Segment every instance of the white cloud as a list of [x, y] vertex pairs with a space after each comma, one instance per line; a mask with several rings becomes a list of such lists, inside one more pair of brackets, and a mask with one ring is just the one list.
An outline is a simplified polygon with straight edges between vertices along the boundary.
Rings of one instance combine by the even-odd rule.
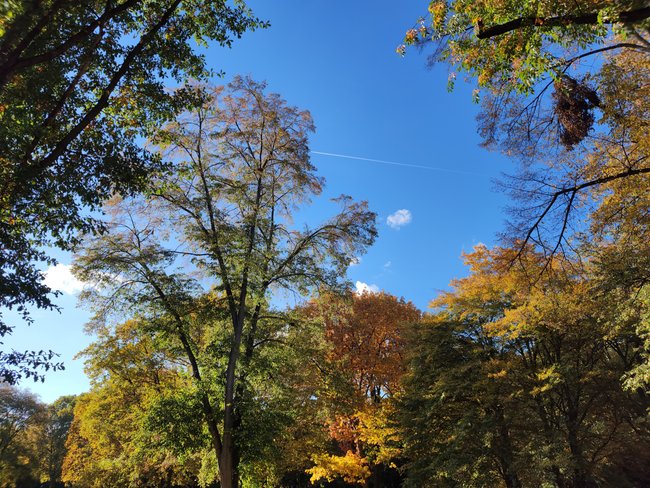
[[74, 277], [71, 271], [71, 265], [59, 264], [49, 267], [44, 274], [44, 283], [53, 290], [58, 290], [68, 294], [74, 294], [83, 290], [85, 284], [81, 281]]
[[374, 284], [370, 284], [370, 285], [360, 281], [356, 281], [355, 286], [355, 293], [359, 294], [368, 293], [375, 293], [379, 292], [379, 288], [378, 286]]
[[403, 226], [409, 224], [412, 220], [412, 216], [411, 212], [407, 209], [401, 209], [388, 216], [386, 222], [391, 228], [398, 229]]
[[387, 261], [383, 266], [383, 268], [387, 269], [391, 267], [392, 263], [391, 261]]

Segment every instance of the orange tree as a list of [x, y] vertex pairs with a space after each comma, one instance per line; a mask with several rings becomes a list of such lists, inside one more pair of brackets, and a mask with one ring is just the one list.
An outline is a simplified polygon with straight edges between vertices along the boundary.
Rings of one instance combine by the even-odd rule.
[[313, 455], [314, 466], [308, 469], [312, 482], [322, 479], [332, 480], [339, 478], [346, 482], [364, 484], [370, 479], [389, 487], [400, 479], [396, 469], [400, 454], [398, 434], [388, 419], [392, 410], [391, 399], [400, 388], [400, 379], [404, 372], [402, 328], [421, 319], [421, 312], [411, 303], [384, 292], [376, 293], [366, 292], [361, 294], [349, 293], [345, 296], [326, 295], [310, 303], [304, 313], [321, 321], [324, 325], [326, 346], [323, 368], [336, 378], [330, 382], [331, 389], [326, 399], [327, 425], [333, 449], [319, 452]]

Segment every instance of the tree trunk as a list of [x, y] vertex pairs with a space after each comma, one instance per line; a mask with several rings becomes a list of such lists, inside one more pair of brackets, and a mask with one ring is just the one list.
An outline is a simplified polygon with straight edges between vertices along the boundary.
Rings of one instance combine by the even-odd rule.
[[235, 456], [236, 448], [234, 440], [234, 435], [237, 424], [235, 408], [235, 401], [236, 379], [235, 372], [239, 358], [240, 349], [242, 337], [244, 317], [243, 310], [240, 310], [234, 322], [235, 330], [230, 352], [228, 366], [226, 372], [226, 379], [224, 401], [224, 413], [222, 447], [221, 455], [219, 461], [221, 488], [236, 488], [238, 485], [237, 456]]
[[510, 440], [508, 425], [507, 425], [502, 406], [498, 405], [495, 408], [495, 412], [498, 429], [498, 459], [501, 466], [503, 478], [507, 488], [521, 488], [522, 484], [513, 466], [513, 451], [512, 444]]
[[[540, 398], [536, 398], [536, 402], [538, 415], [543, 427], [544, 436], [545, 436], [548, 448], [552, 448], [554, 444], [552, 430], [546, 410]], [[560, 469], [556, 464], [552, 464], [549, 469], [552, 474], [556, 484], [557, 488], [568, 488], [564, 477]]]
[[588, 473], [587, 465], [579, 438], [578, 401], [577, 395], [575, 398], [569, 397], [567, 413], [567, 438], [574, 468], [570, 484], [572, 488], [588, 488], [595, 485], [591, 479]]
[[229, 437], [227, 441], [225, 435], [224, 437], [222, 455], [219, 461], [219, 475], [221, 488], [237, 488], [238, 484], [238, 480], [237, 469], [234, 462], [232, 437]]

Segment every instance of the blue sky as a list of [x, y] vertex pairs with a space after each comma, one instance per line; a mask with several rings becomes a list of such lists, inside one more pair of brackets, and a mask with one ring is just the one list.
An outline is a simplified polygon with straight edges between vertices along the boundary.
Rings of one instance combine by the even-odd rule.
[[[473, 86], [457, 83], [454, 93], [446, 92], [447, 72], [445, 65], [427, 69], [426, 53], [411, 51], [403, 58], [394, 53], [404, 34], [426, 10], [426, 0], [390, 1], [261, 0], [248, 2], [258, 16], [271, 21], [271, 28], [254, 32], [235, 42], [231, 50], [211, 46], [206, 52], [208, 64], [216, 71], [223, 70], [227, 76], [214, 82], [223, 83], [236, 74], [249, 74], [256, 80], [267, 80], [269, 91], [280, 93], [291, 104], [310, 110], [318, 128], [311, 140], [312, 159], [327, 184], [322, 196], [300, 214], [301, 219], [315, 224], [336, 210], [327, 200], [344, 193], [367, 202], [378, 215], [379, 240], [349, 272], [349, 278], [409, 299], [423, 310], [439, 290], [446, 289], [451, 279], [466, 274], [460, 255], [478, 243], [493, 244], [505, 218], [506, 197], [494, 190], [493, 179], [514, 168], [511, 161], [479, 147], [475, 118], [478, 107], [470, 101]], [[82, 332], [88, 313], [77, 308], [74, 286], [56, 300], [63, 312], [34, 311], [35, 325], [19, 327], [4, 345], [18, 349], [52, 349], [61, 354], [67, 371], [48, 374], [44, 384], [23, 383], [49, 402], [64, 394], [79, 393], [89, 388], [81, 362], [71, 358], [92, 340]], [[324, 153], [393, 162], [400, 165], [331, 156]], [[70, 255], [57, 254], [64, 265], [70, 263]]]

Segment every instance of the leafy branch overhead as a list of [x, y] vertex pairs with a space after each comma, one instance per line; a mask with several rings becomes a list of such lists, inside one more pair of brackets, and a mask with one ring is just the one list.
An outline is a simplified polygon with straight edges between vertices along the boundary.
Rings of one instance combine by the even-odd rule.
[[[103, 202], [115, 192], [127, 194], [142, 189], [150, 172], [160, 167], [160, 159], [137, 143], [138, 137], [147, 137], [153, 129], [174, 116], [188, 101], [181, 96], [170, 95], [165, 89], [165, 79], [180, 82], [193, 78], [205, 78], [210, 72], [203, 57], [195, 51], [193, 44], [211, 41], [227, 46], [246, 31], [268, 25], [255, 18], [243, 4], [230, 5], [223, 2], [172, 1], [148, 2], [137, 0], [110, 1], [31, 0], [22, 2], [3, 2], [0, 8], [0, 173], [0, 307], [20, 312], [28, 321], [27, 307], [54, 308], [48, 287], [42, 283], [39, 264], [55, 264], [51, 254], [43, 249], [50, 245], [67, 251], [79, 242], [78, 232], [101, 231], [101, 223], [91, 218], [89, 210], [99, 210]], [[7, 330], [3, 321], [1, 331]]]
[[[580, 224], [607, 191], [616, 191], [619, 180], [626, 180], [639, 189], [647, 184], [647, 137], [643, 134], [647, 80], [647, 66], [650, 59], [650, 8], [643, 2], [594, 1], [569, 3], [552, 0], [537, 2], [458, 1], [431, 1], [428, 16], [407, 32], [401, 52], [408, 46], [433, 47], [431, 62], [444, 62], [450, 66], [450, 87], [456, 78], [455, 71], [466, 72], [476, 84], [475, 97], [481, 104], [479, 131], [487, 147], [497, 147], [522, 162], [519, 174], [505, 178], [502, 184], [518, 203], [512, 208], [512, 224], [506, 234], [518, 240], [522, 253], [529, 242], [541, 246], [549, 256], [559, 251], [570, 252], [576, 247], [575, 235], [584, 230]], [[601, 57], [596, 65], [585, 66], [583, 60], [590, 57]]]
[[[593, 45], [607, 43], [609, 48], [631, 49], [650, 53], [650, 44], [645, 38], [650, 10], [643, 2], [595, 2], [568, 3], [552, 0], [537, 2], [495, 2], [488, 0], [473, 2], [461, 0], [451, 1], [433, 1], [429, 4], [429, 17], [421, 19], [415, 27], [407, 32], [402, 46], [397, 51], [403, 53], [408, 46], [416, 45], [424, 47], [431, 43], [437, 44], [430, 60], [449, 63], [454, 70], [465, 71], [475, 79], [479, 87], [503, 89], [528, 94], [533, 92], [538, 81], [546, 75], [560, 76], [572, 64], [591, 52]], [[612, 39], [610, 25], [615, 32], [630, 40]]]

